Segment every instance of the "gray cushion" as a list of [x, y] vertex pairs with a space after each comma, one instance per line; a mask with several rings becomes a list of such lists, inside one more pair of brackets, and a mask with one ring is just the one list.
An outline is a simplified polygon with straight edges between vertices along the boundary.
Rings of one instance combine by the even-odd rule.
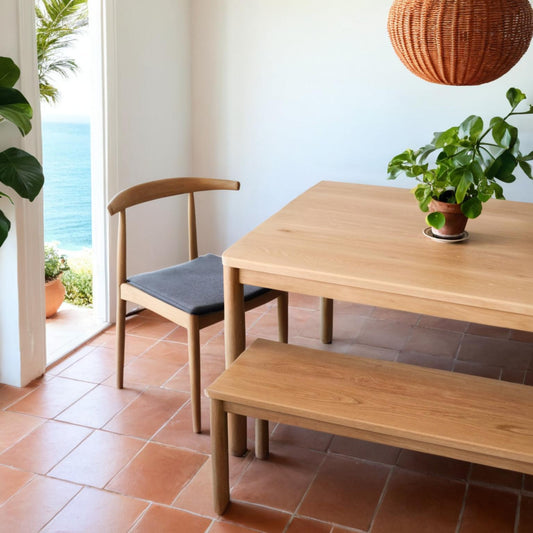
[[[132, 276], [127, 280], [131, 285], [165, 302], [190, 314], [200, 315], [223, 310], [223, 267], [221, 258], [211, 253], [185, 263], [155, 271]], [[245, 300], [249, 300], [269, 291], [267, 289], [244, 285], [244, 292]]]

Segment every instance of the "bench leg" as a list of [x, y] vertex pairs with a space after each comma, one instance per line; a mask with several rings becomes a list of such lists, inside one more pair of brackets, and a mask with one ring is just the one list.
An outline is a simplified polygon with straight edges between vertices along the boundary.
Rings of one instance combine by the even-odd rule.
[[269, 454], [269, 427], [268, 420], [255, 419], [255, 454], [258, 459], [267, 459]]
[[227, 414], [224, 410], [223, 402], [216, 400], [211, 400], [211, 435], [213, 486], [213, 493], [214, 509], [217, 514], [222, 515], [225, 511], [229, 503], [229, 470], [228, 447], [228, 437]]
[[279, 342], [288, 343], [288, 292], [281, 292], [277, 299], [278, 332]]
[[333, 300], [326, 298], [320, 298], [321, 322], [321, 342], [324, 344], [331, 344], [333, 336]]

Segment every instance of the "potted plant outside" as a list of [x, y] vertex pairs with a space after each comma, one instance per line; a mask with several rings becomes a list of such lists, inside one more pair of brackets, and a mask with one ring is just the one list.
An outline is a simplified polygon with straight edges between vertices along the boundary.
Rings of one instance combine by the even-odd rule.
[[[39, 193], [44, 183], [44, 177], [41, 165], [34, 156], [18, 148], [12, 147], [0, 152], [0, 182], [14, 190], [21, 197], [33, 201]], [[9, 58], [0, 56], [0, 123], [7, 121], [15, 125], [23, 136], [31, 131], [32, 108], [27, 100], [18, 90], [13, 88], [20, 76], [20, 71], [16, 64]], [[0, 209], [0, 247], [7, 237], [11, 224], [5, 215]], [[5, 197], [13, 203], [8, 194], [0, 189], [0, 198]]]
[[65, 298], [65, 288], [61, 279], [62, 273], [70, 269], [65, 255], [59, 253], [59, 252], [54, 244], [45, 244], [45, 300], [46, 318], [53, 316], [58, 310]]
[[[426, 220], [435, 236], [451, 239], [461, 237], [468, 218], [476, 218], [482, 213], [482, 204], [491, 198], [504, 199], [502, 184], [516, 181], [515, 170], [519, 167], [529, 179], [533, 179], [530, 161], [533, 161], [533, 150], [525, 156], [521, 154], [517, 127], [508, 122], [509, 117], [533, 114], [533, 106], [521, 111], [517, 109], [526, 96], [520, 89], [510, 88], [505, 95], [511, 107], [511, 111], [503, 117], [493, 117], [486, 129], [481, 117], [474, 115], [469, 116], [458, 126], [454, 126], [443, 132], [436, 132], [431, 143], [416, 150], [408, 149], [394, 157], [388, 164], [388, 179], [395, 179], [402, 175], [415, 179], [418, 183], [413, 192], [421, 210], [428, 213]], [[459, 218], [459, 225], [451, 226]]]

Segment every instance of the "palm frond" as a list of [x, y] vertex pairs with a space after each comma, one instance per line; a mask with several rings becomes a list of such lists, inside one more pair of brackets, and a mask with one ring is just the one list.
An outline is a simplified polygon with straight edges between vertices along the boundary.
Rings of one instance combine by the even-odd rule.
[[58, 92], [49, 79], [51, 74], [58, 74], [65, 77], [77, 71], [78, 66], [74, 58], [68, 57], [67, 51], [88, 23], [88, 17], [87, 0], [37, 0], [35, 10], [36, 17], [37, 51], [40, 92], [42, 99], [48, 102], [57, 102]]

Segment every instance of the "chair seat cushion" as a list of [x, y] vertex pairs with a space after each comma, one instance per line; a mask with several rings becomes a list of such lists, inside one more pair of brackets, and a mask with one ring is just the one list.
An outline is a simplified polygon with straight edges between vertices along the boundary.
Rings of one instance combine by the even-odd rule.
[[[212, 254], [208, 254], [185, 263], [155, 271], [131, 276], [127, 281], [133, 286], [177, 308], [190, 314], [201, 315], [223, 310], [224, 306], [223, 275], [223, 267], [221, 257]], [[246, 301], [268, 292], [268, 289], [248, 285], [244, 285], [244, 297]]]

